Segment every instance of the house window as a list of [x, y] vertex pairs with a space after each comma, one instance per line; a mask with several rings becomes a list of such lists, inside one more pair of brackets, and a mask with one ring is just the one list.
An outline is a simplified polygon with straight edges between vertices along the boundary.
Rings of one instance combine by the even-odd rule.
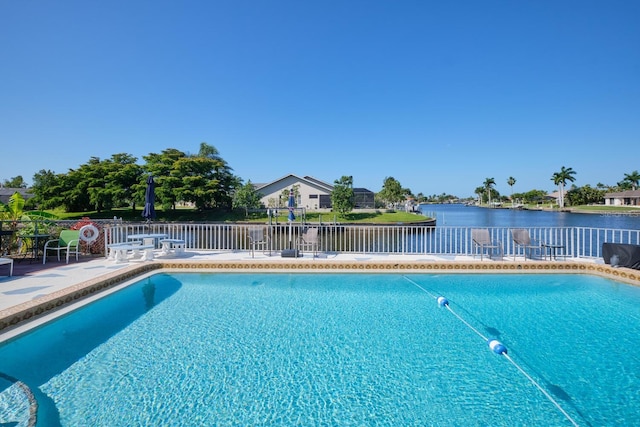
[[317, 199], [318, 197], [318, 195], [316, 194], [311, 194], [310, 196], [309, 194], [309, 199]]

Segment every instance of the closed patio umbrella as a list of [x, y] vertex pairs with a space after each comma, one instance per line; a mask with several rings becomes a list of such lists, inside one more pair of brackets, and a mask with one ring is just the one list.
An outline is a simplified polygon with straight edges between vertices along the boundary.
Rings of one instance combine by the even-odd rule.
[[292, 224], [295, 219], [294, 208], [295, 210], [295, 199], [293, 189], [291, 189], [289, 193], [288, 203], [288, 207], [289, 213], [288, 211], [289, 233], [289, 249], [293, 249], [292, 246]]
[[155, 185], [154, 181], [153, 176], [149, 176], [147, 180], [147, 185], [145, 193], [145, 200], [144, 207], [142, 213], [142, 217], [145, 218], [149, 221], [155, 218], [156, 216], [154, 204], [155, 202]]

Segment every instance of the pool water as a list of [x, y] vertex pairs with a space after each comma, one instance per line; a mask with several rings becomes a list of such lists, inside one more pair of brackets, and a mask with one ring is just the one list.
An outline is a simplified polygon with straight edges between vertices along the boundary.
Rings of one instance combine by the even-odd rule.
[[[505, 344], [509, 356], [579, 425], [640, 425], [640, 289], [597, 277], [569, 275], [426, 275], [212, 274], [186, 273], [155, 275], [0, 347], [0, 371], [23, 381], [32, 389], [39, 405], [38, 426], [139, 426], [284, 425], [396, 426], [400, 425], [463, 426], [559, 426], [572, 424], [531, 381], [504, 357], [493, 352], [472, 328]], [[451, 307], [468, 325], [436, 302], [434, 295], [446, 295]]]

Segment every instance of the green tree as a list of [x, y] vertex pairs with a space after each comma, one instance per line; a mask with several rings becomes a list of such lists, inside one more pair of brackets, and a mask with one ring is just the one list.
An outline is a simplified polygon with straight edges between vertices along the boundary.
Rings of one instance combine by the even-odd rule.
[[507, 181], [507, 184], [510, 186], [511, 190], [511, 199], [512, 207], [514, 202], [513, 195], [513, 185], [515, 185], [516, 181], [516, 180], [514, 177], [510, 176]]
[[220, 183], [215, 177], [214, 171], [216, 161], [211, 159], [197, 156], [199, 157], [185, 157], [176, 161], [169, 175], [177, 181], [173, 188], [175, 196], [177, 201], [192, 202], [198, 210], [209, 209], [213, 207], [216, 199], [220, 198]]
[[198, 156], [209, 159], [214, 160], [213, 167], [213, 177], [217, 182], [218, 188], [214, 199], [211, 204], [215, 207], [218, 207], [231, 209], [233, 201], [233, 194], [237, 186], [241, 184], [241, 179], [232, 174], [232, 170], [225, 160], [224, 161], [215, 147], [204, 142], [201, 142]]
[[60, 192], [61, 186], [61, 177], [50, 170], [45, 170], [43, 169], [33, 175], [33, 183], [31, 190], [33, 197], [28, 201], [34, 206], [36, 206], [40, 209], [53, 209], [62, 206], [63, 198]]
[[406, 190], [402, 188], [402, 187], [399, 181], [392, 177], [386, 177], [384, 180], [382, 189], [377, 195], [378, 198], [384, 202], [387, 206], [391, 206], [395, 207], [399, 203], [404, 202], [406, 195]]
[[[9, 199], [7, 204], [0, 203], [0, 219], [9, 221], [10, 228], [13, 232], [9, 245], [11, 249], [20, 249], [19, 239], [24, 239], [28, 235], [34, 234], [37, 230], [37, 223], [30, 221], [41, 220], [46, 220], [49, 215], [39, 212], [25, 212], [25, 199], [21, 193], [15, 192]], [[24, 222], [19, 230], [18, 225], [20, 221]], [[21, 246], [25, 250], [25, 246]]]
[[[154, 176], [154, 180], [156, 185], [155, 190], [157, 202], [161, 204], [164, 210], [175, 209], [178, 198], [176, 188], [182, 187], [181, 178], [171, 173], [175, 167], [175, 163], [180, 159], [187, 157], [185, 153], [176, 149], [171, 148], [163, 150], [161, 153], [150, 153], [142, 158], [147, 162], [143, 166], [144, 171]], [[144, 187], [140, 186], [139, 200], [143, 200], [144, 196]]]
[[485, 188], [482, 186], [475, 188], [474, 193], [475, 194], [478, 196], [478, 200], [479, 204], [481, 204], [483, 200], [483, 196], [485, 193]]
[[8, 180], [4, 179], [3, 186], [7, 188], [27, 188], [28, 186], [21, 175], [15, 176]]
[[261, 194], [257, 192], [250, 180], [244, 185], [239, 185], [235, 191], [233, 197], [233, 208], [245, 208], [245, 216], [248, 216], [248, 210], [260, 208], [261, 204], [260, 200], [262, 196]]
[[9, 199], [6, 205], [0, 202], [0, 218], [5, 220], [9, 220], [14, 222], [23, 219], [25, 200], [23, 196], [19, 192], [15, 192]]
[[555, 185], [559, 186], [559, 206], [561, 209], [565, 207], [564, 191], [567, 181], [574, 182], [576, 177], [572, 176], [577, 173], [570, 167], [565, 169], [565, 166], [562, 166], [560, 171], [553, 174], [551, 178]]
[[491, 204], [491, 196], [493, 185], [495, 185], [495, 179], [493, 178], [486, 178], [483, 184], [483, 186], [487, 195], [488, 203], [490, 206]]
[[572, 187], [567, 193], [567, 197], [570, 204], [574, 206], [579, 205], [596, 204], [603, 203], [604, 199], [605, 191], [596, 188], [592, 188], [589, 184], [581, 187]]
[[353, 176], [342, 176], [339, 180], [335, 180], [333, 190], [331, 193], [331, 198], [333, 210], [343, 217], [354, 209], [354, 199], [355, 195], [353, 189]]
[[635, 191], [640, 183], [640, 173], [636, 170], [629, 174], [624, 174], [624, 177], [623, 182], [628, 183], [631, 187], [631, 189]]
[[100, 212], [106, 209], [110, 209], [114, 206], [109, 192], [106, 188], [106, 180], [108, 168], [108, 163], [99, 159], [98, 157], [92, 157], [87, 163], [82, 165], [72, 173], [77, 183], [72, 192], [74, 199], [81, 203], [79, 210], [95, 210]]
[[130, 206], [135, 211], [137, 201], [142, 203], [143, 199], [138, 198], [147, 186], [140, 183], [145, 180], [142, 167], [136, 163], [137, 158], [129, 154], [123, 153], [113, 154], [110, 159], [104, 162], [105, 174], [105, 191], [107, 192], [113, 206], [118, 207]]

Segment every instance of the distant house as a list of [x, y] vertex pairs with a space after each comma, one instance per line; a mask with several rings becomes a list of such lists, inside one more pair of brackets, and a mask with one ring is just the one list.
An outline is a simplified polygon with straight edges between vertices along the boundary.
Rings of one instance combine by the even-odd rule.
[[[280, 197], [295, 185], [298, 189], [297, 194], [296, 206], [300, 208], [304, 208], [309, 210], [328, 209], [332, 207], [331, 201], [332, 185], [318, 179], [308, 176], [301, 177], [293, 174], [289, 174], [269, 183], [255, 185], [256, 191], [262, 195], [260, 200], [262, 205], [267, 208], [285, 208], [287, 203], [287, 197]], [[374, 193], [364, 188], [354, 188], [356, 208], [374, 208]]]
[[605, 196], [605, 205], [616, 206], [640, 206], [640, 190], [629, 190], [629, 191], [606, 193]]
[[12, 188], [0, 187], [0, 201], [4, 204], [8, 203], [11, 196], [16, 192], [20, 193], [26, 201], [33, 196], [27, 188]]
[[[560, 205], [560, 191], [555, 191], [550, 193], [546, 196], [547, 201], [553, 201], [553, 203]], [[565, 200], [565, 204], [566, 204], [567, 198], [567, 192], [565, 189], [563, 192]]]
[[353, 188], [354, 194], [354, 209], [375, 209], [375, 193], [365, 188]]

